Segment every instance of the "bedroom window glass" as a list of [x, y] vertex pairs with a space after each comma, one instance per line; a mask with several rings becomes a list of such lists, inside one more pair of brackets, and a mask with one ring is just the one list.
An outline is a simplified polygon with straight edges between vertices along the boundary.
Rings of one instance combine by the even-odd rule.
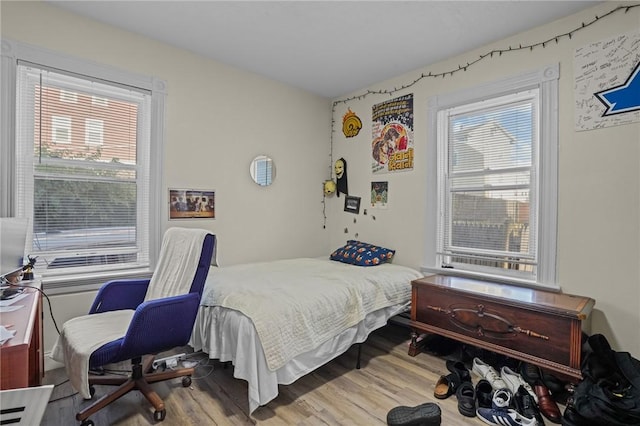
[[[145, 240], [147, 224], [145, 218], [149, 205], [150, 93], [94, 80], [83, 76], [60, 72], [27, 63], [19, 63], [17, 70], [16, 150], [18, 154], [16, 168], [18, 194], [25, 194], [17, 200], [18, 215], [32, 217], [33, 237], [30, 253], [39, 259], [37, 265], [42, 273], [57, 271], [106, 269], [149, 264], [149, 248]], [[109, 100], [108, 107], [95, 108], [92, 99], [95, 95]], [[65, 144], [59, 146], [61, 128], [60, 116], [66, 117]], [[76, 102], [60, 101], [72, 97]]]
[[1, 157], [0, 215], [30, 218], [32, 226], [27, 244], [28, 254], [37, 257], [35, 272], [42, 280], [45, 289], [69, 288], [90, 290], [111, 279], [151, 276], [161, 241], [161, 174], [164, 118], [165, 83], [160, 80], [115, 69], [10, 40], [3, 45], [0, 101], [2, 105]]
[[435, 195], [437, 209], [434, 236], [435, 245], [433, 249], [435, 267], [444, 272], [555, 287], [555, 253], [557, 134], [557, 111], [552, 100], [557, 98], [555, 79], [542, 70], [537, 73], [440, 98], [431, 107], [436, 132], [437, 184]]

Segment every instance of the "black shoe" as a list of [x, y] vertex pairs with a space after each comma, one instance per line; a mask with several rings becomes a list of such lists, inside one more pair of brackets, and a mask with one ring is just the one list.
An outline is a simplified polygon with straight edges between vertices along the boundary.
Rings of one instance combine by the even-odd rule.
[[538, 366], [525, 362], [521, 362], [519, 368], [519, 372], [521, 376], [529, 385], [533, 387], [536, 383], [542, 379], [542, 374]]
[[517, 412], [526, 417], [531, 419], [535, 418], [538, 426], [544, 426], [544, 422], [543, 418], [535, 401], [531, 394], [521, 385], [518, 390], [514, 396], [514, 404]]
[[439, 406], [434, 403], [425, 403], [414, 407], [399, 406], [390, 410], [387, 415], [387, 424], [390, 426], [438, 426], [441, 424], [441, 411]]
[[477, 404], [479, 408], [492, 408], [493, 389], [490, 383], [486, 379], [482, 379], [477, 382], [475, 389], [476, 393]]
[[467, 417], [476, 417], [476, 398], [474, 386], [471, 382], [463, 382], [458, 389], [456, 393], [458, 410], [461, 414]]
[[460, 379], [460, 382], [471, 382], [471, 376], [469, 371], [466, 367], [463, 362], [457, 361], [447, 360], [446, 365], [447, 369], [452, 373], [457, 374]]

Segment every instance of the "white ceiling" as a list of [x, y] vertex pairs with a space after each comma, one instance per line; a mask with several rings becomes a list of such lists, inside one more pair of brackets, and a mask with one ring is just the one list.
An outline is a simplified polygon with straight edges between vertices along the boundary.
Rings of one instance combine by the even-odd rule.
[[[315, 1], [56, 1], [50, 0], [52, 5], [173, 45], [239, 68], [331, 98], [338, 97], [392, 77], [423, 67], [517, 33], [569, 15], [594, 5], [601, 1]], [[529, 44], [538, 40], [522, 40]]]

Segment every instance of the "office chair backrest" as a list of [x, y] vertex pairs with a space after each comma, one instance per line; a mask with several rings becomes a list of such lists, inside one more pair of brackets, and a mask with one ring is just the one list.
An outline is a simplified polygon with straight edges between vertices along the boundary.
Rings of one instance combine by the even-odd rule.
[[192, 284], [189, 293], [198, 293], [201, 297], [203, 290], [207, 275], [211, 266], [212, 257], [216, 249], [216, 236], [213, 234], [208, 234], [204, 240], [202, 252]]

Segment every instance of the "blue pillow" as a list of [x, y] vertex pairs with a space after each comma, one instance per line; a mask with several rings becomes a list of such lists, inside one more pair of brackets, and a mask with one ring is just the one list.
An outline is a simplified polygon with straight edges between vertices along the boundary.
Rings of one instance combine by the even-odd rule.
[[330, 255], [330, 259], [336, 261], [359, 266], [376, 266], [391, 261], [395, 253], [395, 250], [393, 250], [363, 242], [353, 240], [349, 240], [346, 245], [337, 249]]

